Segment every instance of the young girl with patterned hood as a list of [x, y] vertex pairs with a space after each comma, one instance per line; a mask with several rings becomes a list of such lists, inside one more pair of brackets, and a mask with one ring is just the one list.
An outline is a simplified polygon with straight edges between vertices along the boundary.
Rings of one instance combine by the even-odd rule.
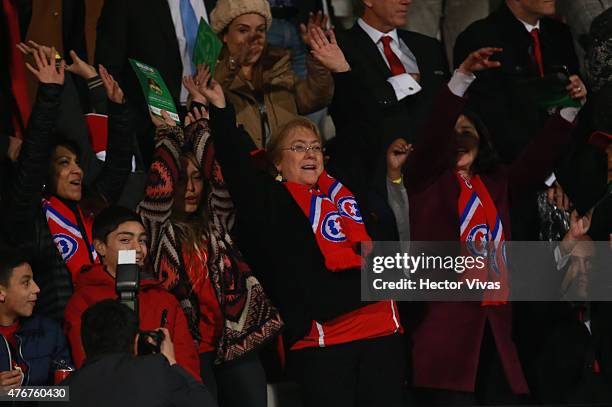
[[[265, 375], [256, 350], [264, 343], [276, 336], [282, 326], [278, 311], [271, 306], [261, 286], [252, 274], [230, 235], [234, 221], [233, 206], [214, 156], [206, 110], [198, 104], [185, 121], [186, 127], [177, 126], [164, 112], [164, 121], [154, 118], [156, 126], [156, 147], [143, 200], [138, 209], [151, 239], [151, 255], [154, 271], [165, 287], [177, 297], [187, 317], [192, 334], [198, 342], [202, 380], [218, 399], [221, 406], [266, 406], [267, 400]], [[194, 99], [202, 101], [196, 93]]]

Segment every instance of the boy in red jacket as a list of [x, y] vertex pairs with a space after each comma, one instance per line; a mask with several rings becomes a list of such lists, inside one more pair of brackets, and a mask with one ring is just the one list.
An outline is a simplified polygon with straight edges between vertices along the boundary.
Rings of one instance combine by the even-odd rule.
[[[74, 363], [79, 368], [83, 363], [85, 356], [81, 341], [80, 331], [82, 314], [91, 305], [103, 300], [117, 298], [115, 281], [119, 250], [135, 250], [137, 265], [144, 266], [147, 253], [147, 234], [139, 216], [131, 210], [120, 207], [110, 207], [101, 212], [96, 218], [93, 225], [93, 244], [102, 261], [101, 265], [92, 265], [82, 270], [77, 279], [75, 290], [65, 309], [65, 330], [71, 346]], [[174, 344], [177, 363], [200, 381], [200, 367], [196, 344], [189, 331], [185, 315], [175, 297], [163, 289], [153, 277], [141, 273], [140, 288], [138, 295], [140, 330], [149, 331], [159, 329], [163, 314], [166, 310], [166, 325], [163, 327], [168, 329]]]

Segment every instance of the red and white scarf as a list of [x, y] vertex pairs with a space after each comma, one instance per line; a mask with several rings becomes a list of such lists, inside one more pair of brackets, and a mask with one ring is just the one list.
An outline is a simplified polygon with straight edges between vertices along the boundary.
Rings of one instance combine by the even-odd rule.
[[338, 181], [323, 171], [318, 180], [317, 186], [312, 187], [291, 182], [285, 182], [284, 184], [309, 220], [319, 248], [324, 256], [326, 267], [332, 271], [337, 271], [361, 267], [361, 256], [357, 251], [360, 243], [371, 240], [365, 228], [360, 210], [352, 193]]
[[470, 255], [486, 257], [486, 267], [481, 270], [476, 268], [464, 271], [464, 278], [477, 278], [482, 282], [499, 282], [501, 290], [485, 290], [483, 305], [497, 305], [506, 303], [508, 296], [508, 288], [504, 233], [503, 226], [495, 205], [486, 187], [478, 175], [473, 176], [469, 180], [463, 176], [457, 173], [458, 181], [461, 189], [458, 202], [460, 230], [460, 241], [465, 243]]
[[99, 262], [97, 254], [93, 246], [92, 231], [93, 217], [84, 215], [80, 207], [77, 206], [82, 223], [85, 229], [86, 238], [84, 238], [78, 224], [79, 224], [73, 211], [54, 195], [47, 199], [43, 198], [42, 203], [42, 208], [53, 240], [63, 260], [72, 276], [72, 280], [74, 283], [83, 266]]

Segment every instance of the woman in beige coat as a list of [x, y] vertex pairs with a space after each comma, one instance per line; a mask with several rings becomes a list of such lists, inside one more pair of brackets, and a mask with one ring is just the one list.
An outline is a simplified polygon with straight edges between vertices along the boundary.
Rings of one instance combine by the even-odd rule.
[[[237, 123], [243, 125], [252, 138], [257, 147], [264, 148], [279, 127], [293, 119], [297, 115], [305, 115], [321, 109], [330, 103], [333, 93], [333, 82], [330, 70], [334, 72], [342, 62], [332, 55], [313, 54], [306, 57], [307, 75], [305, 79], [300, 79], [291, 69], [289, 51], [266, 44], [266, 32], [273, 21], [268, 0], [219, 0], [211, 15], [211, 24], [214, 31], [218, 33], [224, 44], [220, 59], [216, 67], [214, 75], [223, 88], [228, 99], [236, 109]], [[302, 36], [306, 45], [310, 45], [310, 30], [304, 27]], [[319, 17], [310, 19], [309, 26], [323, 24], [323, 20]]]

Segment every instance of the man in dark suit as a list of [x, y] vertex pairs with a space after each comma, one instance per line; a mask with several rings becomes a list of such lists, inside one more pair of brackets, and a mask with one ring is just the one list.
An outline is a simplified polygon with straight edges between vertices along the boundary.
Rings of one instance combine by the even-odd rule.
[[[502, 63], [499, 69], [477, 73], [478, 79], [469, 92], [470, 101], [469, 108], [479, 115], [491, 133], [493, 144], [504, 163], [509, 163], [515, 159], [553, 111], [538, 107], [526, 81], [565, 71], [571, 75], [579, 73], [579, 65], [569, 28], [564, 24], [551, 18], [555, 15], [555, 0], [505, 0], [504, 4], [489, 16], [470, 25], [457, 39], [454, 51], [454, 66], [458, 66], [468, 54], [484, 46], [500, 47], [504, 50], [496, 57]], [[513, 239], [518, 240], [537, 240], [539, 231], [535, 194], [524, 198], [524, 202], [515, 202], [512, 218]]]
[[[367, 223], [369, 232], [378, 240], [399, 240], [395, 218], [387, 202], [386, 163], [386, 150], [393, 141], [401, 136], [409, 142], [414, 141], [421, 125], [427, 117], [440, 87], [448, 81], [448, 71], [443, 49], [439, 41], [417, 33], [398, 29], [405, 26], [407, 11], [412, 0], [355, 0], [354, 9], [360, 17], [351, 29], [337, 34], [338, 42], [351, 68], [354, 82], [337, 81], [334, 96], [330, 110], [337, 132], [330, 155], [342, 168], [351, 167], [345, 163], [352, 163], [355, 170], [343, 177], [347, 184], [360, 198], [362, 209], [370, 219]], [[346, 88], [345, 83], [350, 83], [351, 90]], [[359, 94], [357, 101], [352, 95]]]
[[105, 66], [121, 85], [129, 102], [138, 109], [140, 122], [138, 139], [141, 148], [145, 166], [148, 166], [153, 149], [152, 130], [143, 95], [136, 77], [127, 59], [132, 58], [157, 68], [164, 80], [179, 110], [186, 102], [188, 94], [181, 81], [183, 76], [193, 74], [191, 58], [194, 40], [200, 18], [208, 19], [208, 15], [216, 5], [216, 0], [106, 0], [98, 22], [95, 61]]
[[77, 406], [112, 406], [116, 407], [157, 406], [188, 406], [213, 407], [217, 405], [204, 385], [196, 380], [176, 363], [173, 346], [167, 330], [162, 329], [165, 336], [161, 344], [159, 354], [140, 356], [135, 356], [134, 352], [138, 341], [138, 323], [136, 314], [125, 305], [113, 300], [104, 300], [93, 305], [83, 314], [81, 325], [81, 338], [87, 358], [82, 368], [72, 374], [60, 384], [70, 388], [70, 402], [66, 405]]

